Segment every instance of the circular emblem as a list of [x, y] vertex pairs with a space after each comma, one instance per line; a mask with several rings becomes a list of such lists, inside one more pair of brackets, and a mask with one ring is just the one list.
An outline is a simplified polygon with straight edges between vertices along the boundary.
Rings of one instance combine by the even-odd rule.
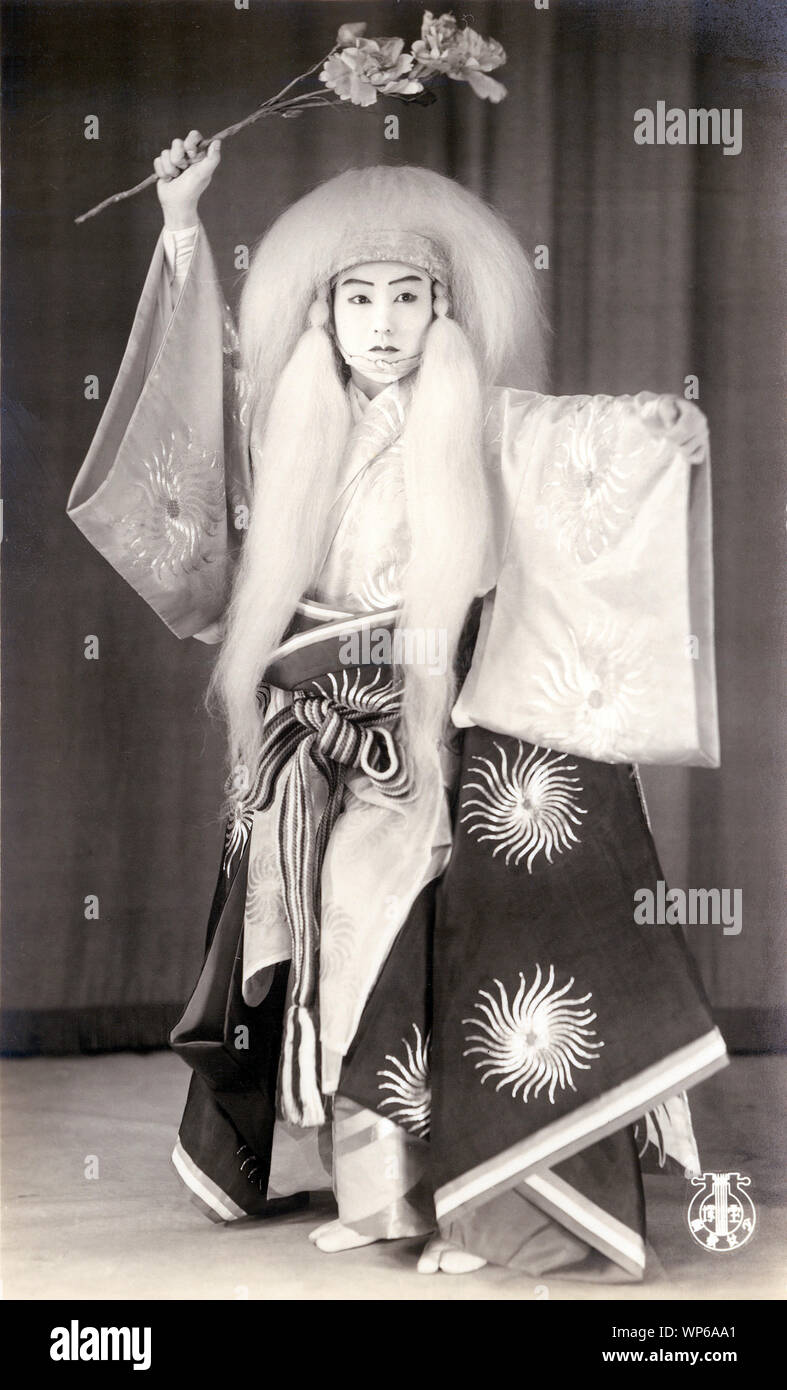
[[750, 1178], [737, 1172], [727, 1173], [711, 1173], [691, 1178], [692, 1185], [697, 1188], [689, 1204], [687, 1215], [689, 1229], [694, 1239], [705, 1248], [716, 1253], [728, 1253], [739, 1249], [750, 1240], [756, 1226], [756, 1209], [746, 1189], [750, 1184]]

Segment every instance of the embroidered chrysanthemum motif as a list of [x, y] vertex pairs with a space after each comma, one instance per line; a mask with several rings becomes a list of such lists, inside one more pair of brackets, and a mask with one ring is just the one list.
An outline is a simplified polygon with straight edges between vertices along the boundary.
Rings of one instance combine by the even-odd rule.
[[543, 669], [534, 676], [534, 682], [541, 694], [531, 702], [535, 719], [533, 732], [540, 742], [556, 747], [568, 745], [595, 759], [626, 756], [627, 748], [650, 706], [646, 647], [638, 637], [625, 632], [617, 625], [607, 622], [588, 625], [581, 641], [573, 629], [568, 628], [566, 646], [545, 660]]
[[516, 996], [510, 1004], [503, 984], [495, 978], [499, 998], [483, 988], [478, 991], [479, 999], [472, 1005], [480, 1017], [461, 1020], [478, 1031], [465, 1034], [465, 1042], [477, 1044], [462, 1052], [465, 1057], [480, 1053], [481, 1059], [473, 1065], [481, 1072], [481, 1084], [493, 1077], [499, 1077], [495, 1090], [510, 1086], [514, 1098], [520, 1091], [523, 1102], [527, 1102], [532, 1090], [534, 1100], [546, 1086], [549, 1100], [553, 1104], [557, 1088], [575, 1090], [572, 1069], [588, 1070], [603, 1046], [591, 1025], [598, 1015], [580, 1007], [592, 998], [590, 993], [574, 1000], [566, 997], [574, 982], [573, 976], [559, 989], [554, 989], [555, 977], [554, 967], [550, 966], [547, 981], [542, 984], [541, 968], [537, 965], [535, 978], [529, 989], [522, 972]]
[[366, 857], [385, 849], [389, 850], [386, 858], [397, 852], [393, 845], [405, 847], [406, 835], [404, 828], [400, 829], [398, 816], [392, 820], [390, 806], [361, 800], [354, 795], [343, 811], [341, 833], [344, 854], [350, 861], [353, 856]]
[[534, 748], [525, 756], [525, 745], [519, 742], [516, 757], [510, 771], [506, 751], [498, 742], [494, 745], [501, 757], [500, 767], [488, 758], [476, 754], [471, 761], [478, 765], [471, 770], [479, 780], [467, 780], [462, 791], [476, 790], [480, 796], [463, 800], [460, 809], [471, 808], [460, 819], [468, 822], [468, 833], [495, 842], [493, 856], [504, 850], [507, 866], [512, 860], [516, 866], [527, 855], [527, 872], [532, 872], [533, 861], [542, 851], [550, 864], [554, 852], [561, 853], [581, 841], [572, 827], [579, 827], [586, 810], [579, 805], [577, 797], [582, 791], [575, 764], [566, 761], [566, 754], [553, 754], [550, 749]]
[[414, 1038], [412, 1043], [403, 1037], [402, 1042], [405, 1052], [405, 1060], [388, 1053], [385, 1060], [391, 1063], [391, 1069], [377, 1071], [378, 1077], [384, 1078], [377, 1089], [393, 1093], [380, 1102], [380, 1108], [392, 1107], [389, 1117], [416, 1136], [422, 1138], [428, 1137], [430, 1122], [431, 1096], [429, 1073], [429, 1054], [430, 1034], [423, 1038], [417, 1025], [412, 1023]]
[[[401, 388], [392, 383], [391, 387], [383, 392], [370, 403], [364, 401], [363, 412], [356, 421], [351, 437], [351, 447], [355, 450], [363, 451], [373, 458], [383, 452], [401, 454], [401, 435], [405, 421], [405, 404]], [[363, 396], [359, 395], [356, 399], [363, 401]]]
[[355, 923], [346, 910], [335, 903], [323, 905], [320, 928], [320, 981], [333, 981], [346, 975], [353, 958], [357, 942], [357, 933]]
[[251, 376], [244, 370], [239, 368], [232, 373], [231, 400], [231, 411], [233, 419], [241, 429], [245, 429], [249, 424], [251, 403], [253, 396], [253, 388]]
[[263, 813], [253, 825], [249, 859], [244, 920], [247, 939], [254, 933], [259, 940], [267, 933], [276, 929], [286, 921], [282, 890], [281, 861], [278, 849], [277, 837], [271, 835]]
[[228, 822], [226, 831], [222, 866], [225, 874], [229, 876], [236, 857], [243, 854], [252, 829], [253, 819], [253, 810], [244, 811], [238, 803], [235, 808]]
[[162, 441], [150, 457], [142, 461], [143, 480], [136, 484], [141, 495], [137, 504], [121, 518], [121, 524], [129, 536], [128, 547], [134, 565], [146, 565], [161, 584], [169, 576], [192, 571], [212, 558], [205, 542], [217, 532], [225, 516], [226, 507], [223, 479], [217, 456], [196, 447], [190, 433], [187, 439], [180, 439], [172, 432], [168, 441]]
[[376, 567], [374, 571], [363, 579], [355, 591], [348, 596], [349, 600], [365, 611], [383, 611], [400, 603], [402, 599], [402, 584], [401, 565], [394, 559], [386, 564]]
[[560, 445], [542, 483], [541, 498], [557, 528], [558, 548], [565, 549], [579, 562], [588, 563], [596, 559], [617, 535], [627, 516], [626, 502], [632, 476], [632, 461], [630, 455], [622, 456], [615, 449], [614, 424], [610, 414], [610, 402], [594, 397], [582, 404], [568, 428], [569, 439]]
[[251, 375], [243, 368], [239, 335], [229, 308], [225, 303], [224, 310], [223, 350], [225, 361], [225, 402], [229, 409], [230, 416], [243, 431], [249, 423], [250, 409], [253, 392], [253, 385]]
[[234, 318], [228, 304], [224, 302], [222, 313], [223, 337], [223, 354], [236, 365], [240, 355], [240, 338]]

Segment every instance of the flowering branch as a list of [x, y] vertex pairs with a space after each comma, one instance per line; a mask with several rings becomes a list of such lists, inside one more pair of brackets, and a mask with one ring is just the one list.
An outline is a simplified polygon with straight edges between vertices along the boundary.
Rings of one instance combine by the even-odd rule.
[[[201, 141], [196, 156], [204, 155], [213, 140], [226, 140], [259, 120], [275, 115], [292, 119], [304, 110], [322, 106], [338, 106], [342, 101], [365, 108], [376, 103], [380, 95], [408, 102], [428, 103], [437, 99], [427, 84], [442, 76], [468, 83], [477, 96], [497, 103], [507, 95], [505, 87], [487, 74], [506, 62], [505, 49], [494, 39], [487, 40], [468, 26], [460, 27], [451, 12], [435, 18], [429, 10], [424, 13], [420, 37], [405, 54], [403, 38], [365, 39], [366, 22], [341, 25], [336, 43], [329, 53], [245, 118]], [[111, 205], [130, 198], [158, 181], [158, 175], [153, 173], [135, 185], [104, 200], [74, 220], [79, 225]], [[290, 96], [294, 88], [318, 71], [321, 86]]]

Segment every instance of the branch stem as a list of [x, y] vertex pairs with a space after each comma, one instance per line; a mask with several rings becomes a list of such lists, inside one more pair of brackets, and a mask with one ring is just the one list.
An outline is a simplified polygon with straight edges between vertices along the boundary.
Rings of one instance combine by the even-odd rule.
[[[336, 50], [335, 46], [330, 52], [305, 72], [294, 79], [244, 119], [228, 126], [202, 141], [198, 147], [198, 152], [204, 152], [214, 140], [227, 140], [243, 129], [270, 115], [296, 115], [299, 109], [308, 109], [312, 107], [337, 104], [321, 89], [285, 98], [286, 94], [324, 65]], [[132, 197], [158, 182], [158, 175], [154, 172], [132, 187], [112, 195], [74, 219], [76, 224], [82, 224], [112, 205]]]

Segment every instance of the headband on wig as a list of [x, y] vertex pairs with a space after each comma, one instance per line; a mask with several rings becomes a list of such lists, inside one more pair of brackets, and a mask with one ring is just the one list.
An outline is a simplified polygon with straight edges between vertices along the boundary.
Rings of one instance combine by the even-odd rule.
[[368, 232], [361, 237], [344, 245], [328, 277], [332, 281], [344, 271], [359, 264], [378, 262], [396, 262], [417, 267], [425, 271], [434, 280], [444, 285], [448, 284], [449, 264], [447, 256], [435, 241], [416, 232], [394, 229], [382, 229]]

